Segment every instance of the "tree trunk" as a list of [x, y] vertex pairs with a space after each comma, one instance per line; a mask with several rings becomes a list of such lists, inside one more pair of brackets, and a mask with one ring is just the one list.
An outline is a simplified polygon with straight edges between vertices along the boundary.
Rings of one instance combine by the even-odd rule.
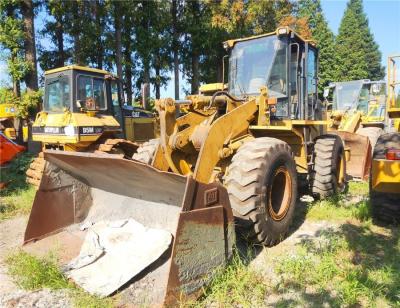
[[199, 56], [197, 51], [193, 49], [192, 54], [191, 60], [192, 62], [192, 69], [191, 88], [191, 93], [193, 94], [197, 94], [199, 86]]
[[127, 101], [130, 106], [132, 103], [133, 96], [132, 89], [132, 62], [131, 55], [130, 46], [126, 46], [125, 50], [124, 51], [124, 59], [125, 65], [124, 69], [125, 73], [125, 89], [127, 97]]
[[56, 19], [56, 28], [55, 33], [57, 44], [57, 51], [58, 55], [57, 64], [58, 67], [63, 67], [65, 62], [64, 42], [63, 40], [64, 38], [64, 32], [62, 18], [61, 16], [57, 16]]
[[172, 6], [171, 10], [172, 18], [173, 40], [172, 47], [173, 51], [174, 73], [174, 83], [175, 95], [175, 99], [179, 100], [179, 45], [179, 37], [177, 21], [177, 0], [172, 0]]
[[101, 17], [101, 9], [100, 4], [98, 0], [97, 0], [92, 4], [93, 6], [93, 13], [95, 17], [95, 19], [97, 40], [96, 61], [98, 70], [103, 68], [103, 66], [104, 50], [102, 40], [102, 36], [103, 30]]
[[21, 10], [23, 18], [25, 36], [24, 40], [25, 56], [25, 60], [30, 64], [31, 68], [28, 73], [25, 77], [26, 86], [28, 91], [34, 91], [38, 90], [37, 64], [36, 57], [35, 37], [34, 24], [34, 11], [33, 13], [34, 6], [32, 0], [23, 0], [21, 4]]
[[117, 0], [114, 3], [114, 17], [115, 39], [115, 47], [116, 53], [115, 51], [116, 58], [115, 60], [116, 64], [117, 74], [119, 78], [122, 78], [122, 50], [121, 29], [121, 25], [122, 15], [120, 11], [120, 4]]
[[73, 31], [74, 53], [73, 58], [76, 64], [81, 65], [83, 65], [83, 61], [81, 51], [80, 33], [81, 29], [80, 30], [81, 24], [81, 20], [84, 16], [80, 16], [84, 13], [82, 6], [82, 4], [78, 2], [74, 2], [73, 7], [73, 14], [72, 12], [73, 20]]
[[160, 76], [161, 70], [161, 62], [160, 55], [160, 51], [159, 49], [156, 51], [155, 60], [154, 66], [155, 70], [155, 83], [154, 81], [155, 93], [156, 99], [160, 99], [161, 78], [161, 74]]
[[148, 60], [144, 63], [143, 82], [143, 88], [144, 90], [142, 94], [143, 97], [142, 98], [143, 102], [142, 103], [144, 109], [148, 109], [149, 105], [150, 89], [150, 65]]

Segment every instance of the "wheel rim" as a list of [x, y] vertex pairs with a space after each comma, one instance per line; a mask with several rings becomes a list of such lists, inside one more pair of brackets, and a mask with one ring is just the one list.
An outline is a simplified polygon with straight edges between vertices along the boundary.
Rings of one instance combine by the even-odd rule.
[[285, 166], [280, 166], [274, 173], [272, 179], [272, 184], [270, 185], [268, 203], [268, 209], [270, 217], [275, 220], [278, 221], [282, 220], [286, 215], [290, 206], [291, 201], [292, 197], [292, 180], [288, 171]]

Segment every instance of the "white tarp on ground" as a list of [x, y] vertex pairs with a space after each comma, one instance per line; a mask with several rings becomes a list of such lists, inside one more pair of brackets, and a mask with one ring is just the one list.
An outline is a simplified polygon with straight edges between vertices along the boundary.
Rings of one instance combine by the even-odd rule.
[[108, 222], [103, 221], [90, 226], [81, 249], [79, 256], [70, 262], [66, 268], [66, 273], [68, 277], [72, 279], [87, 292], [101, 296], [108, 296], [126, 283], [159, 258], [169, 247], [171, 243], [172, 237], [171, 233], [164, 230], [147, 228], [133, 219]]

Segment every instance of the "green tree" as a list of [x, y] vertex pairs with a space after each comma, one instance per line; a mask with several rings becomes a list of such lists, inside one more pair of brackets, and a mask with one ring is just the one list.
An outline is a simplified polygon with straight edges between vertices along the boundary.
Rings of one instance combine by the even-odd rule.
[[52, 44], [48, 47], [46, 49], [39, 45], [39, 55], [38, 60], [42, 69], [47, 70], [64, 66], [71, 58], [71, 50], [66, 45], [66, 38], [68, 29], [71, 27], [70, 19], [67, 12], [70, 8], [71, 3], [64, 1], [50, 0], [44, 3], [45, 9], [50, 18], [46, 18], [46, 22], [40, 32], [41, 36], [50, 40]]
[[361, 79], [368, 78], [374, 80], [383, 78], [384, 74], [384, 69], [381, 65], [381, 54], [368, 25], [368, 21], [362, 7], [362, 0], [350, 0], [348, 4], [340, 25], [338, 34], [335, 45], [336, 55], [335, 63], [336, 79], [342, 81]]
[[16, 0], [0, 0], [0, 44], [6, 55], [7, 59], [8, 70], [12, 78], [14, 94], [18, 97], [20, 96], [20, 83], [27, 74], [31, 68], [30, 63], [26, 61], [24, 50], [24, 39], [25, 37], [23, 21], [20, 12], [20, 1]]
[[323, 13], [320, 0], [301, 0], [298, 4], [298, 16], [307, 18], [309, 27], [311, 31], [312, 38], [316, 43], [319, 50], [319, 92], [322, 93], [324, 87], [325, 87], [331, 82], [335, 80], [335, 47], [334, 34], [330, 29]]

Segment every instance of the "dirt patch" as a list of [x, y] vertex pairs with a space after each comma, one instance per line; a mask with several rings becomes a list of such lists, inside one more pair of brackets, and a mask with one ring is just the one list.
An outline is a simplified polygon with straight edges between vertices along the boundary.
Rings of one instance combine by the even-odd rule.
[[21, 246], [23, 239], [24, 232], [27, 220], [27, 217], [18, 217], [3, 221], [0, 224], [0, 303], [3, 296], [8, 293], [14, 291], [19, 288], [13, 283], [11, 278], [7, 274], [7, 269], [4, 263], [4, 258], [12, 251]]

